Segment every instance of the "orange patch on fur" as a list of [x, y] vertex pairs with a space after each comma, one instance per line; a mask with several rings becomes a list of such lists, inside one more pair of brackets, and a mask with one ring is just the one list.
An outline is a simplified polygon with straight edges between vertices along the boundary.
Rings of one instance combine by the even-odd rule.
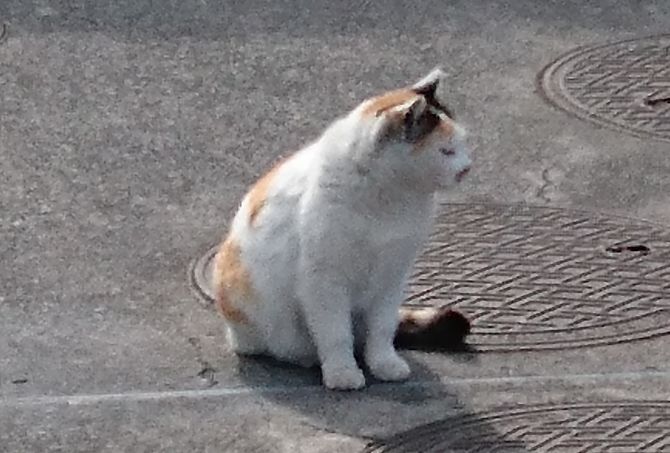
[[270, 187], [276, 176], [279, 169], [288, 158], [284, 158], [277, 163], [274, 167], [263, 176], [253, 185], [248, 194], [249, 214], [250, 225], [255, 226], [259, 214], [265, 205]]
[[216, 299], [217, 305], [222, 314], [230, 321], [244, 324], [248, 323], [248, 318], [240, 309], [235, 306], [233, 300], [248, 299], [252, 296], [253, 291], [249, 275], [241, 261], [241, 253], [239, 245], [228, 237], [221, 246], [216, 256], [216, 269], [219, 274], [216, 277], [217, 284], [216, 293]]
[[416, 92], [406, 89], [401, 89], [388, 92], [382, 95], [372, 98], [365, 107], [362, 113], [368, 116], [378, 116], [385, 111], [403, 104], [418, 97]]
[[437, 131], [446, 137], [450, 138], [453, 134], [454, 132], [454, 128], [451, 122], [442, 120], [439, 124], [435, 131]]

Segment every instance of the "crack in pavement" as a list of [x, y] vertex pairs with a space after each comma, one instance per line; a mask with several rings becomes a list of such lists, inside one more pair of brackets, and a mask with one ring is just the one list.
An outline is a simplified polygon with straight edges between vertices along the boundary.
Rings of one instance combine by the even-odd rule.
[[4, 23], [0, 23], [0, 44], [1, 44], [7, 39], [8, 33], [8, 28], [7, 24], [3, 22]]
[[547, 194], [547, 190], [554, 185], [554, 181], [550, 180], [550, 171], [555, 167], [548, 167], [542, 170], [541, 176], [543, 183], [536, 192], [536, 197], [547, 203], [551, 202], [551, 200]]
[[213, 367], [208, 361], [203, 358], [203, 353], [201, 344], [198, 338], [192, 337], [188, 337], [188, 343], [194, 348], [196, 355], [196, 360], [200, 366], [200, 371], [196, 375], [203, 380], [208, 388], [212, 387], [218, 384], [218, 382], [215, 378], [216, 371]]

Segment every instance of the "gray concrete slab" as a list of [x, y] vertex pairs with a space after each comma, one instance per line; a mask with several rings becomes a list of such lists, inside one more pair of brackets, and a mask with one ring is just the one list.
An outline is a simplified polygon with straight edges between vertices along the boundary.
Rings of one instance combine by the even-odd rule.
[[[204, 0], [160, 3], [141, 0], [116, 2], [0, 1], [0, 19], [9, 25], [0, 46], [0, 256], [4, 266], [0, 286], [0, 438], [5, 451], [357, 451], [372, 437], [384, 436], [450, 414], [477, 414], [503, 404], [632, 399], [668, 400], [668, 337], [619, 345], [534, 353], [439, 354], [409, 353], [420, 386], [375, 386], [360, 394], [335, 395], [317, 388], [318, 374], [262, 361], [240, 361], [227, 351], [220, 320], [200, 303], [187, 282], [189, 263], [218, 240], [247, 185], [275, 160], [317, 134], [327, 122], [370, 94], [405, 83], [439, 63], [450, 75], [453, 108], [469, 128], [477, 166], [468, 183], [448, 198], [457, 201], [527, 202], [590, 209], [670, 224], [670, 150], [667, 143], [636, 138], [582, 121], [547, 104], [537, 93], [536, 76], [547, 63], [575, 46], [666, 32], [670, 23], [668, 2], [609, 0], [586, 5], [581, 2], [366, 2], [215, 2]], [[81, 395], [93, 395], [85, 404], [73, 403]]]
[[423, 382], [403, 385], [383, 384], [355, 393], [337, 393], [324, 391], [320, 386], [275, 386], [262, 389], [252, 387], [188, 391], [86, 395], [70, 397], [26, 398], [7, 401], [2, 406], [2, 424], [8, 428], [0, 437], [14, 451], [317, 451], [360, 451], [368, 442], [380, 441], [421, 424], [443, 420], [473, 418], [480, 422], [479, 435], [503, 434], [497, 424], [486, 420], [490, 411], [501, 406], [518, 410], [540, 404], [557, 404], [579, 402], [598, 403], [616, 401], [667, 401], [669, 373], [659, 373], [559, 376], [551, 378], [520, 377], [484, 379], [444, 379], [440, 382]]

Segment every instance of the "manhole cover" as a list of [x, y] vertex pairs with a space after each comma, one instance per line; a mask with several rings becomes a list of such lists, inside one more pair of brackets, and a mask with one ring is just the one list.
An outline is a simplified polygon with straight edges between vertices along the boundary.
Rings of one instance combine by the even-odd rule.
[[[670, 333], [670, 232], [652, 224], [614, 217], [558, 208], [517, 205], [450, 204], [442, 206], [433, 234], [417, 262], [408, 289], [406, 304], [410, 306], [447, 305], [463, 311], [472, 321], [474, 327], [468, 342], [482, 351], [510, 351], [566, 348], [619, 343]], [[209, 277], [215, 249], [211, 249], [192, 267], [192, 281], [207, 301], [212, 301]]]
[[549, 100], [561, 108], [580, 117], [602, 125], [625, 130], [635, 135], [670, 141], [670, 36], [658, 36], [641, 39], [625, 41], [604, 45], [577, 49], [564, 55], [544, 69], [541, 75], [542, 89]]
[[437, 421], [394, 436], [384, 441], [373, 442], [366, 447], [364, 453], [401, 452], [567, 452], [571, 453], [604, 452], [670, 452], [670, 402], [618, 402], [611, 403], [545, 405], [533, 406]]

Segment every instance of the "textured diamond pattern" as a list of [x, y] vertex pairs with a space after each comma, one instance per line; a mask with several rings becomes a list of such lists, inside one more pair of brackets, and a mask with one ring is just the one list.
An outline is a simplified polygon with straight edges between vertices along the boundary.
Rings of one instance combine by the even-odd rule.
[[616, 127], [638, 135], [670, 141], [670, 36], [658, 36], [649, 38], [575, 50], [565, 55], [546, 68], [542, 75], [542, 83], [546, 96], [558, 106], [570, 112], [603, 125]]
[[365, 449], [365, 453], [400, 452], [546, 452], [561, 453], [626, 452], [653, 453], [670, 452], [670, 402], [620, 402], [613, 403], [548, 405], [498, 411], [475, 416], [443, 420], [418, 427], [383, 441], [373, 442]]
[[[474, 328], [471, 342], [487, 349], [554, 347], [589, 344], [591, 340], [616, 340], [626, 336], [626, 330], [650, 332], [670, 321], [670, 235], [649, 224], [628, 222], [621, 219], [546, 207], [474, 205], [445, 205], [438, 217], [435, 231], [417, 263], [408, 288], [407, 305], [448, 305], [463, 311], [471, 318]], [[636, 251], [607, 252], [607, 247], [643, 244], [650, 252]]]

